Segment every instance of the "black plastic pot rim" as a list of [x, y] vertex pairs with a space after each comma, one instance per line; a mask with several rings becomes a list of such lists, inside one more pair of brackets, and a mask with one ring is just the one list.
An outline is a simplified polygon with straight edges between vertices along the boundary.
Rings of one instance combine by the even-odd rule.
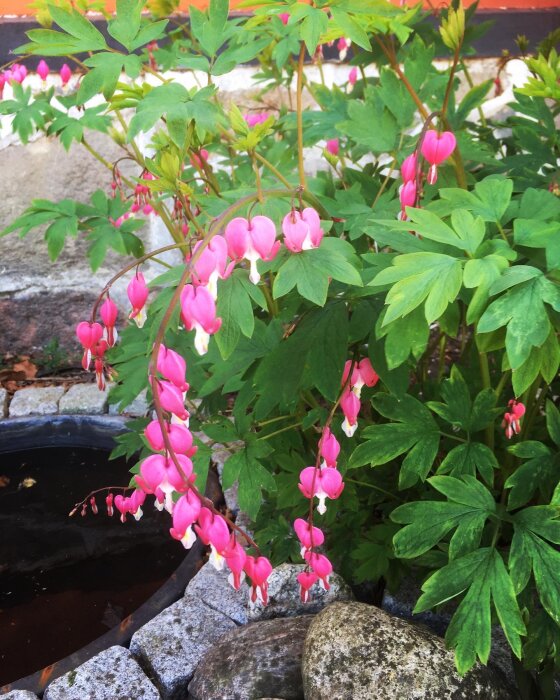
[[[0, 693], [16, 690], [28, 690], [40, 696], [51, 681], [69, 672], [104, 650], [115, 645], [126, 646], [134, 633], [167, 607], [181, 598], [188, 583], [198, 571], [205, 549], [198, 540], [171, 576], [147, 601], [118, 625], [89, 644], [66, 657], [36, 672], [0, 688]], [[114, 445], [113, 437], [126, 431], [124, 418], [107, 416], [67, 415], [58, 415], [0, 420], [0, 454], [23, 450], [53, 447], [83, 447], [109, 451]], [[215, 501], [218, 494], [218, 484], [209, 477], [207, 495]]]

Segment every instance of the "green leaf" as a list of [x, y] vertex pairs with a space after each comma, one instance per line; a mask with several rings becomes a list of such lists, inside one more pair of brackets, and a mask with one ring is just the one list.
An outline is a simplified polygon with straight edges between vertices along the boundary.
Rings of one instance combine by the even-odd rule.
[[531, 562], [536, 588], [542, 605], [556, 624], [560, 626], [560, 553], [547, 540], [556, 545], [560, 542], [560, 524], [557, 506], [536, 506], [520, 511], [513, 516], [515, 532], [510, 555], [510, 568], [513, 577], [517, 582], [518, 591], [522, 590], [527, 583], [529, 570], [527, 560]]
[[122, 55], [108, 52], [101, 52], [85, 60], [85, 64], [92, 69], [83, 78], [80, 84], [77, 97], [77, 101], [83, 104], [96, 95], [101, 92], [107, 101], [111, 98], [116, 88], [124, 63], [124, 58]]
[[470, 112], [482, 104], [494, 83], [492, 79], [486, 80], [470, 89], [465, 95], [458, 106], [453, 119], [457, 125], [459, 125], [466, 120]]
[[[396, 119], [383, 105], [380, 98], [372, 99], [370, 93], [365, 103], [354, 99], [348, 103], [348, 119], [336, 125], [337, 129], [354, 140], [360, 145], [365, 147], [376, 153], [384, 153], [393, 151], [396, 145], [399, 129]], [[376, 129], [371, 128], [372, 123], [376, 123]]]
[[129, 51], [133, 51], [133, 41], [136, 37], [140, 28], [141, 18], [141, 13], [145, 3], [144, 0], [117, 0], [116, 7], [116, 18], [108, 23], [108, 33]]
[[438, 469], [438, 474], [449, 474], [456, 477], [460, 477], [466, 474], [475, 476], [477, 471], [480, 473], [486, 483], [492, 484], [493, 480], [493, 471], [499, 467], [497, 460], [493, 452], [484, 444], [477, 442], [467, 442], [451, 449], [446, 455]]
[[238, 484], [238, 498], [240, 508], [249, 515], [251, 519], [255, 520], [262, 502], [262, 491], [274, 492], [276, 488], [275, 480], [270, 472], [263, 465], [261, 460], [273, 451], [265, 442], [261, 441], [248, 442], [244, 449], [235, 453], [224, 462], [222, 481], [224, 489], [230, 488], [237, 480]]
[[254, 324], [254, 318], [251, 300], [243, 280], [247, 275], [246, 271], [237, 270], [226, 279], [219, 282], [219, 291], [217, 305], [217, 315], [222, 318], [222, 325], [215, 338], [223, 359], [227, 359], [236, 347], [242, 334], [249, 338], [253, 336]]
[[449, 501], [423, 501], [404, 504], [393, 511], [391, 517], [392, 521], [407, 525], [394, 536], [395, 554], [401, 558], [412, 558], [420, 556], [431, 549], [450, 531], [457, 528], [450, 544], [450, 558], [458, 557], [478, 547], [485, 523], [489, 516], [495, 512], [495, 502], [489, 491], [472, 476], [465, 475], [460, 479], [447, 476], [437, 476], [429, 479], [430, 484], [447, 497]]
[[47, 229], [45, 233], [45, 238], [47, 242], [48, 253], [51, 261], [55, 261], [58, 257], [64, 246], [65, 240], [67, 235], [76, 236], [78, 229], [78, 218], [74, 216], [72, 217], [62, 217], [53, 222]]
[[345, 12], [341, 10], [334, 4], [330, 9], [334, 22], [343, 33], [344, 36], [349, 38], [351, 41], [367, 51], [371, 51], [371, 44], [370, 39], [367, 33], [358, 22]]
[[480, 202], [477, 213], [485, 220], [499, 222], [506, 211], [510, 201], [513, 188], [513, 180], [492, 176], [486, 178], [475, 185], [474, 193]]
[[555, 310], [560, 308], [560, 291], [557, 286], [543, 277], [542, 274], [511, 288], [504, 294], [490, 304], [479, 321], [478, 328], [479, 333], [488, 333], [506, 325], [506, 348], [511, 368], [515, 370], [523, 364], [528, 357], [532, 347], [539, 347], [546, 341], [550, 331], [550, 323], [545, 305], [550, 304]]
[[513, 188], [513, 181], [502, 177], [493, 175], [482, 180], [476, 184], [473, 193], [457, 188], [441, 188], [439, 191], [441, 199], [449, 201], [452, 208], [464, 208], [481, 217], [484, 221], [499, 222], [506, 211], [510, 201]]
[[428, 323], [435, 321], [444, 313], [449, 303], [455, 300], [461, 288], [462, 276], [461, 262], [453, 257], [437, 253], [413, 253], [395, 256], [392, 266], [381, 271], [369, 284], [377, 286], [393, 284], [386, 297], [388, 307], [383, 326], [400, 317], [404, 317], [425, 301], [425, 315]]
[[326, 301], [330, 277], [346, 284], [362, 286], [361, 277], [356, 269], [335, 247], [327, 243], [328, 238], [323, 240], [321, 247], [290, 255], [280, 268], [274, 282], [273, 291], [274, 298], [278, 298], [283, 296], [296, 286], [299, 293], [305, 298], [320, 306], [324, 305]]
[[53, 19], [65, 32], [79, 40], [88, 47], [87, 49], [81, 48], [82, 51], [86, 50], [90, 51], [103, 50], [107, 48], [105, 40], [103, 36], [89, 20], [80, 13], [73, 9], [69, 11], [65, 10], [54, 5], [49, 5], [49, 11]]
[[471, 324], [478, 321], [486, 306], [489, 296], [489, 291], [494, 282], [498, 280], [508, 265], [507, 259], [499, 255], [490, 254], [482, 258], [468, 260], [465, 265], [463, 276], [463, 283], [466, 288], [471, 289], [475, 289], [473, 296], [469, 304], [467, 314], [467, 323]]
[[510, 475], [505, 483], [505, 488], [511, 489], [508, 499], [508, 509], [513, 510], [529, 502], [538, 489], [543, 493], [550, 492], [557, 479], [558, 467], [560, 463], [560, 455], [552, 453], [550, 449], [540, 442], [526, 441], [512, 447], [508, 450], [520, 458], [527, 460]]
[[517, 245], [539, 249], [544, 248], [546, 252], [547, 269], [551, 270], [560, 268], [560, 222], [548, 222], [531, 219], [516, 218], [513, 225], [514, 233], [514, 240]]
[[340, 388], [344, 363], [347, 357], [348, 339], [348, 312], [344, 302], [329, 304], [321, 314], [320, 318], [313, 331], [308, 359], [309, 374], [315, 385], [325, 398], [332, 402], [336, 401]]
[[351, 456], [349, 462], [349, 468], [354, 468], [369, 464], [373, 466], [384, 464], [407, 452], [409, 452], [402, 464], [399, 479], [399, 488], [406, 488], [420, 480], [424, 481], [436, 456], [439, 444], [439, 430], [430, 413], [421, 402], [409, 395], [403, 396], [400, 400], [395, 397], [387, 395], [378, 395], [373, 401], [374, 408], [382, 415], [396, 422], [371, 426], [364, 429], [363, 435], [368, 441], [358, 446]]
[[429, 337], [429, 326], [420, 308], [418, 308], [404, 318], [396, 319], [386, 327], [386, 335], [385, 350], [388, 369], [394, 369], [404, 363], [411, 354], [415, 359], [419, 359], [425, 351]]
[[555, 445], [560, 448], [560, 413], [557, 407], [553, 404], [551, 400], [547, 399], [546, 404], [546, 423], [548, 432]]
[[461, 593], [468, 588], [466, 595], [453, 616], [446, 634], [446, 641], [455, 651], [456, 665], [460, 674], [464, 674], [474, 666], [478, 657], [482, 663], [486, 663], [489, 657], [491, 642], [491, 601], [510, 645], [517, 658], [521, 657], [521, 636], [526, 632], [516, 598], [512, 582], [500, 554], [493, 548], [484, 548], [453, 561], [430, 577], [422, 587], [423, 593], [416, 606], [414, 612], [422, 612]]

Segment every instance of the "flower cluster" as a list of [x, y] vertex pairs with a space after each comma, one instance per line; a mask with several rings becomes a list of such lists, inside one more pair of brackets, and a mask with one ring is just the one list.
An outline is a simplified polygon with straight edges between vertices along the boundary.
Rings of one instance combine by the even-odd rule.
[[514, 434], [519, 434], [521, 429], [520, 421], [526, 411], [526, 408], [524, 404], [513, 399], [508, 402], [509, 410], [505, 412], [501, 427], [504, 428], [507, 439], [511, 439]]
[[[238, 541], [230, 524], [195, 487], [196, 476], [191, 458], [197, 451], [189, 427], [190, 416], [184, 404], [189, 385], [186, 380], [186, 361], [176, 351], [161, 344], [158, 349], [156, 367], [149, 377], [154, 399], [165, 417], [164, 422], [153, 420], [145, 429], [144, 436], [153, 453], [142, 461], [131, 496], [109, 494], [105, 498], [108, 515], [118, 511], [122, 522], [130, 515], [139, 519], [147, 495], [154, 496], [156, 507], [169, 513], [172, 518], [171, 535], [189, 549], [198, 537], [211, 549], [210, 560], [217, 569], [229, 567], [231, 584], [238, 590], [245, 575], [249, 577], [252, 586], [251, 599], [267, 602], [267, 581], [273, 567], [265, 557], [248, 555]], [[210, 336], [218, 331], [221, 325], [216, 309], [219, 279], [227, 279], [235, 264], [245, 260], [250, 263], [250, 279], [255, 284], [260, 281], [257, 260], [270, 261], [277, 255], [281, 242], [276, 237], [276, 228], [272, 220], [263, 215], [248, 219], [238, 217], [229, 222], [223, 236], [217, 234], [205, 244], [199, 240], [185, 259], [191, 266], [191, 283], [185, 284], [180, 295], [180, 316], [186, 331], [195, 330], [194, 346], [201, 355], [207, 351]], [[75, 330], [84, 350], [83, 367], [88, 370], [93, 359], [100, 389], [105, 387], [104, 373], [110, 373], [103, 360], [104, 352], [116, 342], [118, 335], [115, 327], [118, 313], [115, 303], [108, 296], [100, 308], [101, 323], [83, 321]], [[318, 512], [325, 512], [325, 498], [337, 498], [343, 490], [342, 477], [335, 467], [339, 448], [336, 438], [326, 428], [319, 445], [323, 463], [318, 469], [311, 467], [302, 472], [300, 487], [307, 498], [319, 498]], [[291, 210], [282, 222], [285, 246], [294, 253], [318, 247], [323, 237], [318, 213], [310, 207], [301, 211]], [[129, 317], [140, 327], [144, 326], [149, 290], [143, 274], [137, 269], [126, 290], [132, 307]], [[326, 556], [313, 551], [312, 539], [305, 555], [309, 570], [304, 577], [305, 591], [319, 578], [326, 588], [332, 567]], [[148, 195], [150, 189], [140, 183], [135, 190], [135, 204], [146, 206], [140, 200]], [[92, 512], [98, 512], [94, 496], [90, 501]], [[87, 499], [81, 506], [83, 514], [87, 508]]]
[[[456, 140], [454, 134], [448, 131], [440, 133], [434, 130], [428, 130], [422, 139], [420, 148], [422, 156], [429, 165], [428, 173], [426, 177], [428, 184], [435, 184], [437, 180], [437, 167], [452, 154], [456, 146]], [[417, 152], [415, 151], [404, 160], [401, 166], [401, 174], [403, 183], [399, 191], [399, 196], [401, 204], [400, 220], [406, 220], [406, 206], [416, 206], [419, 193], [418, 189], [422, 176]]]
[[357, 427], [357, 420], [361, 407], [361, 393], [363, 386], [372, 387], [376, 385], [379, 379], [368, 358], [364, 358], [358, 363], [353, 363], [350, 360], [346, 362], [342, 378], [343, 392], [340, 401], [341, 408], [345, 417], [342, 426], [343, 431], [348, 437], [352, 437]]
[[[299, 488], [303, 495], [312, 502], [316, 496], [319, 502], [317, 512], [323, 515], [326, 511], [326, 499], [337, 499], [344, 489], [344, 485], [341, 474], [337, 468], [337, 458], [340, 451], [340, 445], [328, 426], [325, 426], [318, 444], [318, 455], [316, 465], [304, 468], [300, 474]], [[306, 563], [306, 569], [296, 576], [300, 586], [301, 601], [308, 602], [311, 587], [318, 581], [326, 591], [329, 587], [329, 577], [333, 570], [330, 560], [323, 554], [315, 550], [325, 542], [324, 534], [321, 529], [313, 525], [313, 511], [311, 506], [308, 521], [301, 518], [296, 519], [294, 523], [294, 529], [301, 545], [301, 555]]]
[[[5, 85], [9, 85], [13, 82], [22, 84], [27, 77], [29, 71], [24, 64], [13, 63], [10, 68], [0, 72], [0, 100], [2, 97]], [[41, 59], [37, 67], [36, 72], [44, 83], [51, 72], [46, 60]], [[72, 76], [72, 72], [67, 64], [63, 64], [59, 74], [63, 86], [67, 85]]]

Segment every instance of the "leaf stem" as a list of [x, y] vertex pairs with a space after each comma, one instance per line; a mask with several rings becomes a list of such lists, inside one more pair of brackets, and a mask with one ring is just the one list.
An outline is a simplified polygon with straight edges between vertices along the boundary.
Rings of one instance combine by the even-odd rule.
[[267, 440], [275, 436], [288, 431], [292, 430], [301, 426], [301, 421], [299, 422], [279, 429], [273, 432], [263, 436], [257, 438], [257, 441]]
[[297, 123], [298, 162], [299, 182], [301, 187], [306, 188], [306, 184], [303, 154], [303, 114], [302, 101], [303, 79], [305, 52], [306, 51], [304, 42], [301, 42], [298, 64], [297, 73], [296, 111]]

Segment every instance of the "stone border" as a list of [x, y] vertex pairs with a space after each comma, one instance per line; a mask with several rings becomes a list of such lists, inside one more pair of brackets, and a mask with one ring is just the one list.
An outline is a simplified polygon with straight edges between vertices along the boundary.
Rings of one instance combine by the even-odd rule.
[[[74, 383], [68, 389], [62, 385], [40, 386], [33, 386], [18, 389], [11, 398], [6, 389], [0, 388], [0, 419], [7, 418], [19, 418], [35, 416], [62, 415], [99, 415], [108, 414], [114, 416], [119, 414], [115, 406], [108, 407], [108, 390], [100, 391], [95, 383]], [[143, 391], [135, 400], [120, 413], [121, 415], [135, 417], [144, 416], [149, 412], [149, 407], [146, 397], [146, 391]]]

